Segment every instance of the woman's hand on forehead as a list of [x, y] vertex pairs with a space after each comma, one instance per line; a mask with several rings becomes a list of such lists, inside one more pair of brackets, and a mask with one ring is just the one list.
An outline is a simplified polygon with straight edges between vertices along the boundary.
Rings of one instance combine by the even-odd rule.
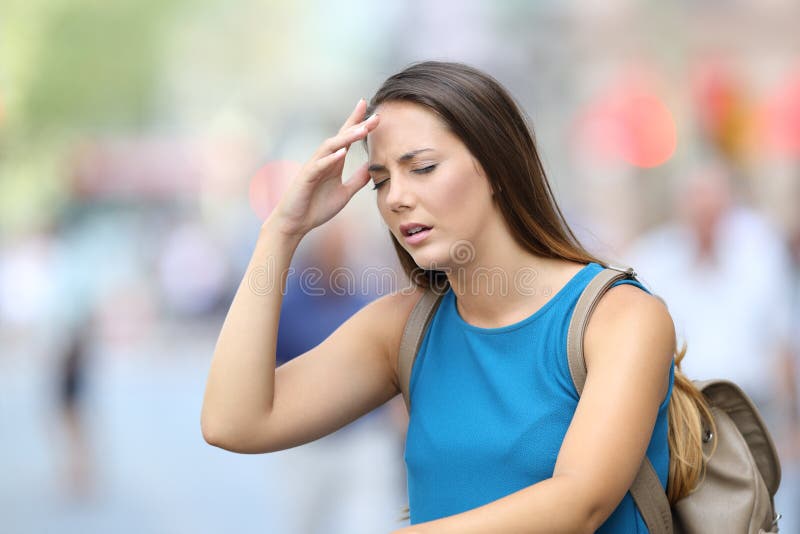
[[325, 223], [342, 210], [356, 192], [362, 188], [369, 180], [366, 163], [360, 166], [346, 183], [342, 181], [345, 157], [350, 145], [360, 139], [365, 139], [368, 133], [378, 125], [379, 117], [374, 114], [363, 120], [367, 102], [361, 98], [336, 135], [324, 140], [292, 181], [270, 217], [277, 217], [280, 221], [279, 226], [284, 233], [301, 236], [318, 226]]

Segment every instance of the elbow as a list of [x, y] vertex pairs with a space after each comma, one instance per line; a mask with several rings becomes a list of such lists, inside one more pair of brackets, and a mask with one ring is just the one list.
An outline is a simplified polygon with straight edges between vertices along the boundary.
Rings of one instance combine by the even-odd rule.
[[598, 508], [591, 511], [585, 516], [581, 531], [590, 534], [595, 532], [600, 529], [600, 528], [610, 515], [610, 514]]
[[581, 534], [592, 534], [599, 530], [610, 514], [606, 514], [599, 508], [586, 508], [579, 510], [573, 509], [569, 516], [564, 518], [565, 523], [562, 525], [565, 531]]
[[208, 397], [208, 392], [206, 392], [206, 396], [203, 400], [200, 415], [200, 426], [201, 434], [205, 442], [213, 446], [223, 448], [223, 441], [224, 433], [220, 423], [222, 419], [218, 413], [214, 414], [213, 406]]
[[232, 434], [229, 429], [226, 429], [218, 425], [203, 424], [201, 421], [201, 430], [203, 438], [207, 444], [228, 451], [238, 453], [244, 453], [253, 452], [242, 446], [240, 438]]
[[617, 505], [606, 501], [604, 502], [597, 501], [589, 504], [589, 506], [585, 509], [585, 513], [581, 516], [583, 520], [580, 526], [582, 532], [593, 533], [600, 529], [613, 512]]
[[263, 436], [259, 438], [251, 432], [244, 432], [236, 429], [252, 428], [252, 425], [233, 425], [228, 422], [220, 422], [218, 419], [214, 420], [204, 416], [201, 419], [201, 431], [204, 441], [212, 446], [235, 453], [248, 454], [266, 453], [281, 449], [272, 449], [264, 441]]
[[219, 424], [212, 423], [204, 413], [200, 423], [202, 436], [206, 443], [213, 446], [228, 450], [227, 441], [225, 437], [225, 432], [221, 429]]
[[570, 485], [565, 487], [567, 491], [564, 501], [571, 513], [564, 515], [564, 526], [566, 531], [580, 533], [593, 533], [600, 529], [613, 512], [618, 503], [613, 503], [609, 496], [600, 492], [598, 488], [579, 483], [575, 484], [573, 479]]
[[203, 439], [208, 444], [226, 450], [232, 450], [231, 446], [235, 438], [234, 434], [236, 427], [231, 416], [216, 408], [214, 404], [205, 399], [201, 410], [200, 419], [200, 428]]
[[200, 424], [201, 433], [205, 442], [210, 445], [219, 448], [233, 452], [237, 452], [236, 445], [240, 438], [234, 433], [235, 428], [231, 425], [229, 420], [216, 416], [211, 416], [208, 412], [204, 410], [201, 415]]

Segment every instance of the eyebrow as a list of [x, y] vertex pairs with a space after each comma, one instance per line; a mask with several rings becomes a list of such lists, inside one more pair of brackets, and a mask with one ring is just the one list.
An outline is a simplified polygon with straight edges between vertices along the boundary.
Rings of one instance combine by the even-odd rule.
[[[403, 163], [411, 160], [421, 153], [435, 150], [431, 148], [422, 148], [420, 149], [412, 150], [400, 156], [397, 160], [398, 163]], [[386, 170], [386, 167], [380, 164], [371, 164], [368, 168], [368, 172], [381, 171]]]

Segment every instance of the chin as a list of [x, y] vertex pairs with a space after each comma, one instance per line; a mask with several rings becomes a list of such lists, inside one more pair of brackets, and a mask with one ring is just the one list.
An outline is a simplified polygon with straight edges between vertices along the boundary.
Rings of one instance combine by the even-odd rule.
[[450, 259], [447, 254], [436, 254], [428, 251], [424, 252], [418, 251], [416, 253], [408, 251], [411, 256], [414, 260], [418, 267], [427, 270], [431, 270], [446, 271], [449, 267], [450, 263]]

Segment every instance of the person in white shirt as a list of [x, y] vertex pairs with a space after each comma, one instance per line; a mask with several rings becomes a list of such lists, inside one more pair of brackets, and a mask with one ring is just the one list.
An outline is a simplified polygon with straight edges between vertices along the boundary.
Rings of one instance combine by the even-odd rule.
[[679, 343], [687, 343], [687, 355], [682, 368], [690, 379], [726, 378], [738, 383], [754, 401], [783, 452], [785, 476], [776, 500], [778, 510], [797, 509], [800, 483], [792, 473], [791, 443], [798, 435], [796, 357], [792, 350], [792, 332], [797, 329], [793, 312], [794, 283], [791, 258], [786, 238], [765, 217], [736, 198], [729, 169], [721, 163], [715, 162], [697, 168], [679, 184], [675, 198], [675, 219], [644, 233], [629, 246], [625, 255], [626, 263], [633, 266], [650, 289], [666, 301], [674, 320]]

